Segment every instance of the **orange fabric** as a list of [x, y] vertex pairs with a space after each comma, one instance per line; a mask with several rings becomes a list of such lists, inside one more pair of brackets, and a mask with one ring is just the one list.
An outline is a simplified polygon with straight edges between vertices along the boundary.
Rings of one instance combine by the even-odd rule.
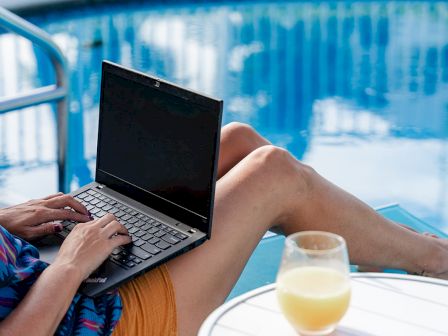
[[177, 322], [174, 289], [166, 266], [163, 265], [144, 274], [120, 287], [119, 291], [123, 304], [123, 310], [119, 321], [111, 336], [144, 336], [159, 335], [173, 336], [177, 335]]

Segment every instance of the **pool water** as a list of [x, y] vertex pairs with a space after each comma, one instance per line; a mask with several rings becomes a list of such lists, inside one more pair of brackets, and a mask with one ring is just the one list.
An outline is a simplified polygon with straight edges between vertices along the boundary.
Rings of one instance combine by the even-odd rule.
[[[272, 142], [289, 150], [299, 159], [311, 165], [321, 174], [373, 206], [398, 203], [429, 223], [448, 232], [448, 3], [431, 1], [415, 2], [388, 1], [332, 2], [214, 2], [195, 4], [180, 2], [143, 2], [122, 4], [98, 5], [36, 13], [27, 17], [53, 36], [66, 55], [69, 63], [71, 92], [70, 121], [69, 173], [72, 189], [89, 182], [94, 178], [101, 60], [107, 59], [223, 99], [225, 103], [223, 122], [239, 121], [249, 123]], [[32, 197], [55, 190], [54, 145], [54, 113], [49, 105], [11, 113], [0, 118], [0, 147], [1, 187], [14, 193]], [[11, 94], [25, 88], [50, 82], [53, 74], [44, 55], [20, 39], [4, 34], [0, 36], [0, 95]], [[39, 82], [34, 79], [39, 72]]]

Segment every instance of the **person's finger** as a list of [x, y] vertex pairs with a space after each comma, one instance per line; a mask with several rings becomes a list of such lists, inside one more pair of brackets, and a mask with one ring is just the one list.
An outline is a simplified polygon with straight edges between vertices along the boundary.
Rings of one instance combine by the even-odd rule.
[[128, 244], [132, 242], [132, 240], [130, 236], [129, 235], [119, 234], [111, 237], [110, 241], [111, 243], [112, 250], [117, 247], [119, 246]]
[[45, 204], [48, 208], [58, 209], [62, 208], [69, 207], [82, 214], [89, 215], [89, 213], [86, 207], [69, 195], [60, 195], [58, 196], [48, 200]]
[[110, 214], [106, 214], [106, 215], [99, 219], [95, 222], [94, 221], [93, 225], [103, 228], [101, 227], [104, 227], [109, 223], [115, 220], [116, 222], [116, 219], [114, 215]]
[[103, 233], [109, 238], [116, 234], [119, 234], [128, 235], [128, 231], [124, 225], [123, 225], [116, 220], [114, 220], [110, 222], [103, 227]]
[[61, 224], [49, 222], [50, 223], [46, 223], [36, 226], [30, 227], [31, 233], [31, 238], [36, 238], [52, 234], [59, 232], [61, 232], [63, 228]]
[[58, 193], [46, 196], [47, 197], [42, 198], [42, 200], [47, 200], [63, 195], [63, 193], [62, 192], [58, 192]]
[[46, 222], [58, 220], [70, 220], [78, 222], [87, 222], [92, 220], [92, 218], [91, 217], [87, 215], [81, 214], [72, 210], [66, 209], [54, 209], [46, 208], [46, 212], [45, 210], [43, 215], [42, 222]]

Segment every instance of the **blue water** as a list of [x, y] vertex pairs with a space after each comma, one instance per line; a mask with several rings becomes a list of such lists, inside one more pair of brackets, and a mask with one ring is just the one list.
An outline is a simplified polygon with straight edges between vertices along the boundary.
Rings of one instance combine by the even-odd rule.
[[[398, 203], [431, 224], [448, 231], [448, 4], [443, 2], [368, 2], [278, 2], [203, 3], [198, 5], [183, 3], [99, 5], [77, 9], [55, 10], [28, 16], [32, 21], [51, 34], [64, 51], [69, 61], [71, 90], [69, 168], [72, 189], [93, 180], [94, 172], [99, 91], [99, 72], [102, 59], [108, 59], [223, 99], [225, 103], [224, 122], [241, 121], [251, 124], [272, 142], [287, 149], [329, 179], [373, 206]], [[54, 132], [54, 117], [49, 107], [16, 112], [17, 137], [24, 143], [15, 147], [7, 143], [14, 140], [14, 134], [0, 138], [0, 165], [4, 167], [0, 183], [20, 193], [29, 192], [30, 183], [40, 191], [55, 188], [51, 183], [38, 182], [47, 169], [54, 176], [54, 154], [34, 154], [43, 150]], [[37, 49], [11, 43], [17, 55], [27, 55], [13, 59], [14, 66], [25, 71], [5, 71], [2, 77], [15, 79], [14, 90], [0, 83], [0, 94], [52, 81], [47, 58]], [[36, 130], [31, 125], [20, 127], [31, 116], [40, 122]], [[0, 126], [12, 132], [3, 116]], [[19, 168], [24, 175], [22, 180], [13, 176]], [[42, 75], [39, 84], [33, 79], [36, 71]], [[32, 154], [21, 154], [22, 147]], [[0, 64], [7, 59], [0, 54]]]

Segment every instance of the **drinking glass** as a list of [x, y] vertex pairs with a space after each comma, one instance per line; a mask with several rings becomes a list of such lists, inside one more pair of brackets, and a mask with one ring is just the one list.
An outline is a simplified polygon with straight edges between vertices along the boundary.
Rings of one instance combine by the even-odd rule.
[[305, 231], [290, 235], [285, 240], [285, 245], [281, 265], [277, 277], [277, 285], [276, 290], [281, 309], [285, 317], [300, 335], [329, 335], [336, 327], [337, 323], [341, 320], [348, 308], [351, 297], [348, 255], [345, 240], [336, 234], [318, 231]]

